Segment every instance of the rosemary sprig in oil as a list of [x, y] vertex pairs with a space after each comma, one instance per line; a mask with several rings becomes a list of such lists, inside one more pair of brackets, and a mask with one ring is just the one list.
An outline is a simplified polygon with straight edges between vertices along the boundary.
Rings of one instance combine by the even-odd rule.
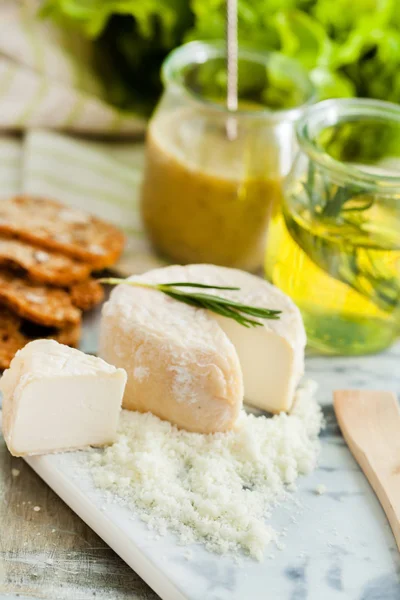
[[235, 301], [224, 297], [206, 293], [194, 291], [185, 291], [180, 288], [190, 288], [209, 289], [231, 291], [237, 291], [241, 289], [237, 287], [210, 285], [194, 282], [180, 282], [153, 284], [138, 281], [116, 278], [104, 278], [97, 281], [104, 284], [115, 285], [124, 284], [136, 287], [142, 287], [156, 290], [161, 292], [176, 300], [195, 307], [206, 309], [220, 315], [234, 320], [241, 325], [245, 327], [254, 327], [261, 326], [262, 322], [248, 317], [255, 317], [259, 319], [278, 319], [281, 311], [247, 305]]
[[[303, 188], [306, 193], [311, 213], [323, 218], [337, 218], [344, 213], [356, 213], [368, 210], [373, 204], [374, 200], [373, 196], [366, 196], [365, 191], [355, 185], [343, 187], [337, 186], [326, 180], [321, 173], [317, 180], [314, 164], [310, 160], [307, 177], [307, 181], [303, 183]], [[318, 188], [324, 188], [320, 192]]]
[[332, 277], [346, 284], [371, 301], [379, 308], [388, 312], [395, 310], [399, 303], [400, 287], [398, 280], [393, 274], [391, 263], [379, 257], [377, 250], [385, 251], [384, 247], [374, 245], [369, 226], [372, 218], [367, 211], [374, 205], [376, 196], [353, 184], [339, 186], [324, 175], [323, 171], [317, 171], [314, 164], [310, 162], [306, 180], [302, 184], [303, 190], [301, 198], [313, 219], [311, 228], [303, 227], [300, 222], [286, 215], [285, 219], [290, 233], [297, 243], [314, 263]]

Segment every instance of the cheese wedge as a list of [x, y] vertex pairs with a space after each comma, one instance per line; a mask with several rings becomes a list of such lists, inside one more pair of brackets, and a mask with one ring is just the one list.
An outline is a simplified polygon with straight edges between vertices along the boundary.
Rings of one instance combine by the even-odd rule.
[[61, 344], [53, 340], [42, 339], [31, 342], [16, 354], [0, 381], [0, 390], [3, 395], [3, 432], [6, 443], [11, 453], [15, 456], [30, 455], [84, 448], [90, 445], [100, 446], [112, 443], [116, 437], [118, 420], [126, 381], [126, 374], [123, 369], [118, 369], [102, 360]]
[[304, 369], [304, 349], [306, 338], [299, 310], [287, 296], [268, 282], [242, 271], [210, 265], [187, 265], [157, 269], [130, 279], [151, 283], [190, 282], [239, 287], [239, 291], [214, 292], [250, 305], [281, 310], [280, 320], [263, 320], [261, 327], [247, 328], [230, 319], [186, 305], [158, 291], [121, 284], [115, 289], [103, 309], [100, 338], [100, 354], [110, 363], [127, 370], [128, 378], [122, 407], [132, 410], [148, 411], [187, 430], [207, 433], [228, 430], [233, 427], [242, 406], [243, 390], [246, 401], [262, 409], [273, 412], [287, 411], [291, 408], [295, 389]]

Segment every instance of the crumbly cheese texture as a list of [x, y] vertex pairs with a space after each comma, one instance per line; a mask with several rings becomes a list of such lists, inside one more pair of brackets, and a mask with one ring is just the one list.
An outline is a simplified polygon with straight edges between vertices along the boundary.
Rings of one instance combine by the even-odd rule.
[[103, 451], [92, 451], [83, 458], [90, 466], [95, 485], [109, 493], [109, 500], [128, 504], [152, 530], [162, 534], [169, 530], [177, 534], [181, 543], [203, 542], [210, 551], [225, 553], [242, 550], [261, 561], [265, 547], [277, 534], [265, 521], [274, 506], [289, 496], [286, 486], [295, 482], [299, 475], [308, 473], [315, 468], [319, 450], [318, 434], [322, 424], [321, 412], [315, 398], [316, 384], [308, 381], [296, 394], [295, 403], [290, 415], [282, 413], [271, 418], [241, 413], [234, 431], [206, 435], [184, 431], [150, 414], [122, 411], [117, 442]]
[[282, 310], [279, 320], [262, 320], [260, 327], [246, 328], [234, 321], [211, 312], [186, 305], [158, 291], [121, 284], [115, 289], [103, 309], [100, 340], [100, 354], [109, 362], [127, 370], [128, 378], [123, 404], [124, 408], [152, 413], [190, 431], [205, 432], [227, 431], [233, 427], [242, 406], [243, 392], [247, 402], [268, 411], [277, 412], [289, 410], [292, 404], [295, 388], [304, 371], [304, 349], [306, 338], [299, 310], [287, 296], [268, 282], [242, 271], [211, 265], [187, 265], [157, 269], [130, 279], [149, 283], [196, 282], [212, 285], [240, 287], [240, 291], [208, 291], [254, 306]]
[[123, 369], [118, 369], [108, 364], [103, 360], [58, 343], [53, 340], [43, 339], [31, 342], [16, 354], [0, 381], [0, 390], [3, 395], [3, 434], [10, 452], [16, 456], [30, 455], [84, 448], [90, 445], [99, 446], [112, 443], [116, 436], [118, 421], [126, 380], [126, 374]]

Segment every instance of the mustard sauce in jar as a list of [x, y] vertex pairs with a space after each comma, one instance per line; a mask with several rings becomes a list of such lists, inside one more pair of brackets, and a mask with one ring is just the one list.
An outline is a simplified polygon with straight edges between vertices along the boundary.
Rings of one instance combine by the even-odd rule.
[[[223, 63], [223, 50], [217, 46], [200, 43], [193, 43], [174, 51], [164, 67], [166, 91], [148, 129], [146, 149], [146, 163], [141, 205], [144, 222], [152, 243], [160, 253], [175, 262], [184, 263], [205, 262], [256, 271], [262, 263], [268, 224], [274, 209], [279, 203], [282, 177], [289, 168], [293, 151], [292, 121], [298, 110], [275, 111], [262, 105], [261, 93], [268, 91], [265, 56], [251, 53], [239, 56], [239, 73], [254, 69], [251, 94], [257, 99], [241, 98], [239, 109], [233, 117], [228, 114], [213, 88], [208, 98], [193, 91], [204, 70], [213, 66], [220, 69]], [[233, 140], [227, 137], [226, 124], [228, 118], [235, 119], [237, 134]], [[284, 59], [269, 54], [270, 64]]]

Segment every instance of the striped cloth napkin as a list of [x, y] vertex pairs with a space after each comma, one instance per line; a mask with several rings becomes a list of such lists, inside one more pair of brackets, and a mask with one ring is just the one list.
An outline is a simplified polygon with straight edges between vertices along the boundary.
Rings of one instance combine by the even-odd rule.
[[87, 211], [115, 224], [124, 230], [127, 240], [125, 252], [116, 267], [123, 276], [140, 273], [164, 264], [159, 258], [154, 255], [144, 232], [139, 210], [139, 198], [143, 159], [143, 144], [122, 142], [99, 142], [85, 141], [62, 134], [44, 130], [29, 130], [22, 139], [7, 137], [0, 138], [0, 200], [19, 193], [27, 193], [55, 199], [77, 208]]
[[9, 197], [21, 192], [21, 187], [22, 153], [22, 142], [15, 138], [9, 137], [0, 138], [0, 199]]
[[136, 135], [144, 133], [145, 120], [132, 114], [126, 114], [107, 104], [104, 98], [103, 88], [91, 67], [91, 44], [68, 31], [68, 35], [61, 29], [37, 16], [40, 0], [1, 0], [0, 5], [0, 130], [34, 127], [54, 128], [89, 134]]
[[[138, 202], [143, 156], [143, 145], [127, 140], [143, 135], [146, 124], [143, 118], [125, 113], [106, 103], [103, 87], [92, 68], [92, 45], [77, 35], [65, 31], [37, 15], [42, 0], [0, 0], [0, 200], [18, 193], [29, 193], [55, 199], [90, 212], [123, 228], [127, 238], [126, 250], [117, 267], [121, 274], [141, 273], [162, 263], [153, 255], [142, 226]], [[110, 140], [106, 142], [87, 141], [94, 136]], [[22, 137], [12, 137], [16, 130]], [[86, 140], [76, 137], [85, 134]]]

